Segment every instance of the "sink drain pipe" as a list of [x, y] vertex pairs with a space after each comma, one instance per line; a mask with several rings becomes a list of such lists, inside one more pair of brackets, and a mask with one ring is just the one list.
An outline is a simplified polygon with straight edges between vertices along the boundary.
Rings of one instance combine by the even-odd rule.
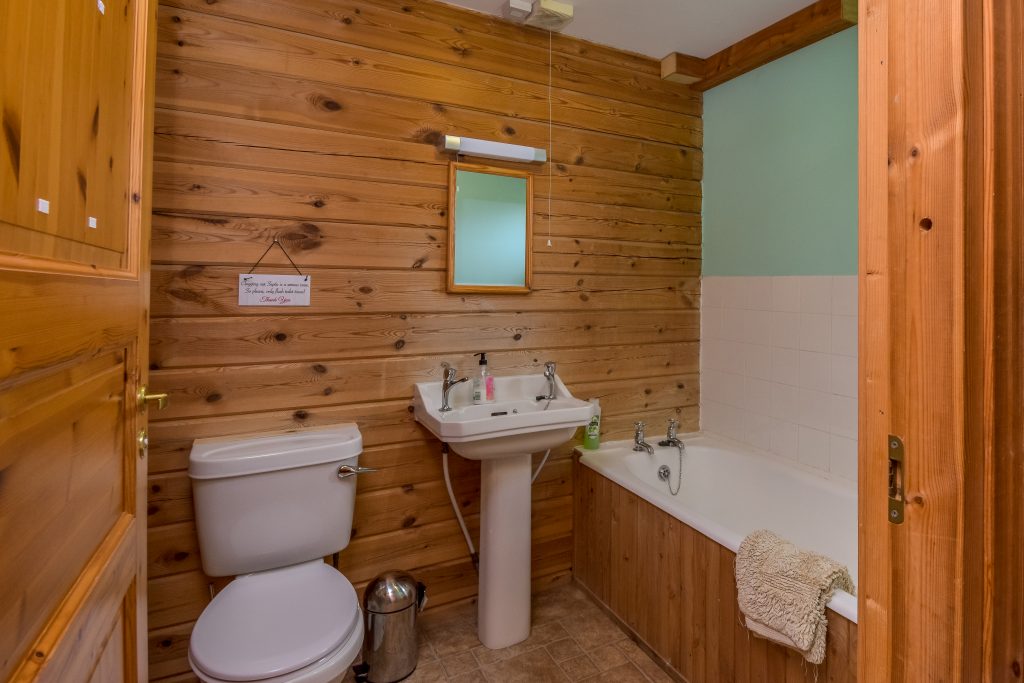
[[[455, 516], [464, 536], [474, 568], [479, 572], [479, 555], [474, 545], [453, 491], [448, 465], [449, 447], [447, 443], [442, 443], [442, 458], [443, 474], [449, 499]], [[551, 450], [549, 448], [531, 478], [531, 484], [536, 480], [548, 460]]]

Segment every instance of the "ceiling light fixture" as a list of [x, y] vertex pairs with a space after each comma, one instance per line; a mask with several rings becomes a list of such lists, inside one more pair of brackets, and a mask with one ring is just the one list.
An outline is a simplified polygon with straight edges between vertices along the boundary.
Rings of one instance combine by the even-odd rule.
[[507, 0], [502, 12], [504, 18], [515, 23], [521, 24], [525, 22], [533, 8], [533, 3], [529, 0]]
[[550, 31], [561, 31], [572, 21], [574, 8], [571, 3], [558, 0], [505, 0], [501, 13], [503, 18], [517, 24], [525, 24]]
[[554, 32], [561, 31], [573, 20], [574, 9], [572, 4], [556, 0], [534, 0], [531, 12], [525, 23], [531, 26]]
[[458, 136], [445, 135], [444, 150], [456, 152], [457, 154], [509, 161], [536, 163], [544, 163], [547, 158], [546, 150], [537, 148]]

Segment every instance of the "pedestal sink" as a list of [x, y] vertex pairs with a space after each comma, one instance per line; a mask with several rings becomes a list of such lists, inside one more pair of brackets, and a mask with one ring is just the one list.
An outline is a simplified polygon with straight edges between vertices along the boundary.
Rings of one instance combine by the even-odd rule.
[[458, 385], [451, 390], [451, 412], [440, 412], [442, 382], [416, 383], [413, 403], [415, 418], [461, 457], [481, 461], [481, 518], [479, 558], [478, 636], [484, 645], [495, 650], [526, 640], [530, 632], [531, 566], [531, 498], [532, 454], [557, 446], [571, 439], [576, 429], [589, 421], [593, 410], [589, 403], [572, 397], [558, 376], [554, 378], [554, 400], [536, 400], [549, 392], [549, 382], [542, 374], [495, 378], [496, 403], [472, 406], [469, 382]]

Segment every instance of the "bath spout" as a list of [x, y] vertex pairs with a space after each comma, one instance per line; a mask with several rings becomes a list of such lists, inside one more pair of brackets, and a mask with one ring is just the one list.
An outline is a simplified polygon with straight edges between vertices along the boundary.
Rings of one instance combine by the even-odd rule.
[[652, 457], [654, 453], [653, 447], [645, 441], [645, 423], [641, 422], [637, 422], [634, 424], [635, 430], [633, 451], [638, 452], [645, 452]]
[[679, 422], [675, 419], [670, 419], [668, 426], [666, 439], [659, 441], [657, 445], [664, 447], [674, 446], [681, 451], [685, 451], [685, 445], [681, 440], [677, 438], [677, 433]]

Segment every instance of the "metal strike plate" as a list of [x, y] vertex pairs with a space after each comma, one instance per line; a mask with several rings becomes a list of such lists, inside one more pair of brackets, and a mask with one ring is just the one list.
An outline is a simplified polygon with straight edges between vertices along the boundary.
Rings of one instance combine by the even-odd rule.
[[894, 524], [902, 524], [904, 520], [905, 496], [904, 466], [905, 462], [905, 449], [902, 441], [898, 436], [888, 435], [888, 520]]

